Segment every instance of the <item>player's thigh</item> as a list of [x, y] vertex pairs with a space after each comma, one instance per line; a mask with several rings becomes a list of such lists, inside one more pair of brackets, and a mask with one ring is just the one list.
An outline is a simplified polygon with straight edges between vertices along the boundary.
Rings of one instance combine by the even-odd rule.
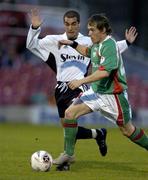
[[87, 104], [81, 103], [79, 104], [72, 104], [65, 112], [65, 118], [68, 119], [76, 119], [81, 116], [89, 113], [93, 111], [86, 105]]
[[102, 95], [100, 96], [102, 101], [103, 106], [100, 107], [100, 110], [103, 115], [107, 118], [116, 122], [118, 126], [122, 126], [128, 123], [131, 118], [131, 109], [127, 98], [124, 93], [120, 93], [122, 94], [104, 95]]
[[[56, 102], [59, 115], [60, 118], [64, 118], [65, 111], [70, 105], [71, 103], [72, 105], [73, 99], [74, 99], [79, 96], [79, 95], [82, 91], [82, 90], [78, 88], [74, 90], [71, 90], [67, 85], [67, 89], [63, 91], [62, 90], [61, 88], [64, 87], [60, 84], [57, 84], [57, 88], [55, 90], [55, 98]], [[60, 89], [59, 87], [60, 85]]]

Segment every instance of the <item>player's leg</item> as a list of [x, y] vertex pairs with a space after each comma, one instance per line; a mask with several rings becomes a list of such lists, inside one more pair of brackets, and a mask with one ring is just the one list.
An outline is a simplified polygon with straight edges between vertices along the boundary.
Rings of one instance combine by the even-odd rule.
[[[60, 164], [61, 164], [67, 161], [69, 162], [70, 157], [74, 154], [75, 141], [78, 128], [77, 125], [77, 118], [82, 115], [92, 112], [94, 110], [98, 110], [98, 106], [99, 108], [98, 103], [100, 102], [96, 102], [98, 97], [92, 90], [90, 90], [83, 93], [83, 94], [80, 98], [80, 102], [77, 104], [72, 104], [65, 112], [64, 128], [65, 142], [65, 154], [60, 160]], [[106, 135], [105, 138], [101, 141], [101, 145], [102, 145], [102, 141], [104, 141], [104, 149], [107, 153], [107, 148], [105, 140], [106, 140]]]
[[131, 113], [131, 109], [128, 100], [126, 92], [122, 93], [117, 95], [115, 95], [115, 99], [116, 105], [113, 106], [117, 108], [118, 115], [117, 118], [117, 124], [119, 127], [119, 128], [124, 136], [128, 137], [131, 141], [148, 150], [148, 138], [144, 131], [144, 130], [141, 129], [134, 126], [131, 121], [132, 118]]
[[[71, 89], [67, 87], [67, 90], [61, 92], [61, 88], [63, 87], [59, 82], [59, 86], [58, 84], [55, 91], [55, 97], [58, 110], [59, 116], [61, 121], [61, 125], [63, 125], [65, 111], [69, 106], [70, 104], [75, 104], [79, 103], [79, 98], [77, 98], [82, 91], [82, 90], [78, 88], [75, 90], [71, 90]], [[83, 127], [78, 125], [78, 128], [76, 137], [76, 141], [82, 139], [95, 139], [97, 144], [99, 147], [100, 152], [102, 156], [105, 156], [107, 152], [104, 148], [104, 146], [103, 142], [106, 138], [106, 136], [107, 132], [105, 128], [97, 129], [91, 129]], [[54, 163], [56, 163], [56, 159], [55, 158]], [[74, 103], [73, 102], [74, 98], [75, 99]]]
[[[107, 131], [103, 129], [105, 128], [99, 129], [91, 129], [80, 126], [78, 126], [78, 132], [77, 130], [76, 140], [83, 139], [95, 139], [99, 136], [100, 136], [101, 133], [102, 135], [102, 131]], [[81, 98], [76, 98], [74, 102], [72, 103], [75, 104], [79, 104], [83, 102], [79, 99]]]
[[71, 163], [71, 160], [74, 154], [75, 144], [77, 131], [78, 129], [77, 123], [77, 119], [80, 115], [87, 114], [89, 112], [91, 112], [90, 108], [83, 103], [75, 105], [71, 105], [65, 112], [64, 125], [63, 123], [64, 131], [64, 140], [65, 144], [64, 148], [64, 153], [61, 154], [57, 160], [56, 164], [58, 165], [57, 168], [57, 170], [64, 168], [64, 163]]
[[[80, 126], [78, 126], [78, 132], [77, 130], [76, 140], [81, 139], [89, 139], [94, 138], [94, 140], [97, 136], [97, 130], [95, 129], [90, 129]], [[61, 125], [63, 126], [64, 122], [64, 118], [60, 118]], [[67, 106], [66, 110], [68, 108]]]
[[[97, 144], [99, 147], [99, 151], [103, 157], [104, 156], [107, 154], [107, 147], [106, 142], [107, 130], [105, 128], [97, 129], [90, 129], [80, 126], [78, 126], [78, 128], [76, 136], [76, 141], [80, 139], [95, 139]], [[83, 102], [80, 98], [76, 98], [73, 104], [81, 104]]]
[[[74, 99], [78, 97], [81, 92], [82, 94], [82, 90], [78, 88], [74, 90], [71, 90], [67, 85], [67, 84], [60, 82], [58, 82], [58, 83], [55, 90], [55, 97], [57, 106], [60, 119], [62, 127], [63, 125], [64, 118], [65, 112], [65, 110], [72, 104]], [[78, 129], [76, 139], [86, 139], [95, 138], [93, 137], [97, 136], [97, 132], [94, 130], [89, 129], [84, 127], [78, 126]], [[65, 86], [66, 90], [64, 88]]]
[[148, 138], [144, 131], [144, 130], [134, 126], [130, 121], [126, 124], [121, 126], [119, 126], [119, 127], [121, 131], [123, 134], [124, 135], [127, 137], [133, 142], [146, 149], [147, 151], [148, 149]]
[[91, 110], [86, 104], [82, 103], [80, 104], [72, 105], [65, 111], [64, 128], [64, 132], [65, 138], [64, 136], [65, 142], [65, 151], [67, 155], [72, 156], [74, 154], [75, 142], [78, 129], [77, 122], [77, 118], [80, 117], [80, 116], [88, 113], [92, 111]]
[[[97, 129], [89, 129], [84, 127], [78, 126], [77, 134], [76, 137], [76, 141], [80, 139], [95, 139], [97, 144], [99, 148], [99, 151], [102, 156], [105, 156], [107, 153], [107, 147], [106, 142], [107, 130], [105, 128]], [[73, 105], [77, 104], [81, 104], [81, 103], [85, 102], [85, 103], [89, 108], [89, 103], [92, 104], [93, 104], [92, 100], [93, 99], [89, 98], [93, 96], [91, 95], [95, 93], [91, 90], [93, 89], [89, 89], [88, 91], [83, 93], [83, 95], [81, 95], [78, 99], [77, 97], [73, 103]], [[96, 99], [97, 99], [96, 95], [95, 97], [94, 95], [94, 102], [95, 100]], [[93, 108], [92, 105], [90, 105], [90, 109]], [[93, 111], [93, 110], [94, 109], [90, 110]], [[90, 103], [89, 101], [90, 99]]]

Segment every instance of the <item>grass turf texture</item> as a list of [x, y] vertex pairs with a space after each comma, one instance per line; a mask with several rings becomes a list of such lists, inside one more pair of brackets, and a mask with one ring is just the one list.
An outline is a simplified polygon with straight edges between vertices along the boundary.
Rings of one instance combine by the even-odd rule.
[[108, 135], [107, 139], [108, 145], [108, 153], [106, 157], [102, 157], [98, 152], [97, 146], [95, 140], [79, 140], [76, 145], [76, 163], [71, 166], [70, 171], [66, 172], [57, 172], [55, 166], [53, 166], [50, 172], [35, 172], [31, 169], [30, 164], [30, 158], [32, 153], [38, 150], [47, 150], [55, 159], [63, 149], [63, 132], [62, 128], [58, 127], [54, 127], [49, 125], [43, 126], [36, 125], [14, 124], [0, 124], [0, 180], [85, 180], [139, 180], [148, 179], [148, 152], [134, 144], [132, 144], [129, 140], [122, 136], [118, 129], [114, 128], [108, 130]]

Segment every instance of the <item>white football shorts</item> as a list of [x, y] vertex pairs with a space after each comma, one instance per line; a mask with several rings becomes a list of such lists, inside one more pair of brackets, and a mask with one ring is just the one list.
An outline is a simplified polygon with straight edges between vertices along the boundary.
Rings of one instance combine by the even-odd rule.
[[119, 94], [103, 94], [95, 93], [91, 87], [90, 89], [84, 92], [80, 97], [81, 100], [93, 111], [100, 111], [101, 114], [109, 120], [110, 120], [117, 123], [117, 125], [122, 126], [122, 125], [127, 123], [132, 117], [131, 108], [128, 101], [128, 96], [126, 91], [123, 92]]

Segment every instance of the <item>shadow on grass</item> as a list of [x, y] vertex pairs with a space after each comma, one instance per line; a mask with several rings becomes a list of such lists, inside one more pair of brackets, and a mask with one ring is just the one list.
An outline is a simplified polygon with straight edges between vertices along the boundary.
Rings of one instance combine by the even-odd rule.
[[142, 164], [138, 163], [137, 165], [133, 162], [134, 163], [129, 162], [125, 163], [127, 162], [110, 162], [98, 161], [100, 162], [96, 161], [77, 161], [74, 165], [75, 167], [73, 168], [77, 171], [82, 171], [80, 170], [86, 171], [88, 169], [94, 169], [94, 170], [98, 169], [99, 171], [104, 170], [109, 170], [119, 172], [123, 171], [125, 172], [130, 171], [132, 173], [143, 173], [148, 175], [148, 170], [142, 170], [138, 167], [146, 166], [144, 167], [147, 167], [147, 164], [145, 163], [140, 163]]

